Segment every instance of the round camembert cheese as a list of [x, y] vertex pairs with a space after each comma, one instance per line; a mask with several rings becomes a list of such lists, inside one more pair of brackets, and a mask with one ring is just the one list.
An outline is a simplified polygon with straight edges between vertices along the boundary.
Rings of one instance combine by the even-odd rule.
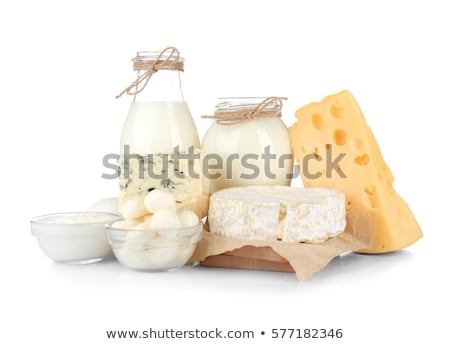
[[339, 191], [323, 188], [297, 188], [285, 186], [249, 186], [224, 189], [216, 192], [211, 196], [208, 219], [211, 233], [229, 237], [262, 240], [280, 240], [289, 242], [320, 243], [343, 232], [346, 226], [345, 195]]

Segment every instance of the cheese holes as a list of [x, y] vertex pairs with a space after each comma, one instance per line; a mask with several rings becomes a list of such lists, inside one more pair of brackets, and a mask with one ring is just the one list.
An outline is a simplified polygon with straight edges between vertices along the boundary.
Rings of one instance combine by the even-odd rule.
[[340, 129], [338, 129], [333, 132], [333, 140], [336, 145], [341, 146], [345, 145], [346, 143], [346, 132]]
[[343, 108], [333, 105], [331, 105], [330, 110], [331, 115], [335, 118], [337, 119], [341, 119], [343, 116], [344, 112]]
[[355, 164], [359, 165], [360, 166], [364, 166], [368, 164], [370, 159], [369, 160], [369, 156], [367, 154], [363, 154], [363, 155], [355, 157], [354, 160]]
[[311, 120], [313, 127], [318, 130], [322, 130], [324, 125], [324, 122], [322, 116], [316, 113], [312, 115]]
[[364, 190], [364, 195], [366, 203], [372, 208], [377, 208], [379, 205], [379, 198], [377, 194], [376, 193], [376, 187], [373, 185], [368, 185], [370, 186], [366, 186]]
[[355, 138], [352, 142], [352, 149], [357, 153], [361, 154], [365, 150], [365, 146], [364, 142], [361, 137], [360, 139], [359, 137], [357, 138]]
[[376, 187], [374, 185], [370, 185], [370, 186], [365, 187], [364, 191], [368, 194], [372, 195], [375, 194], [376, 190]]

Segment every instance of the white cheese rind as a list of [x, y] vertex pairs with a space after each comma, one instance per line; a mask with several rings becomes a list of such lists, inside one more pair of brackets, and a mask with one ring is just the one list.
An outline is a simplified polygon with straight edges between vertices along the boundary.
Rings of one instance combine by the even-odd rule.
[[215, 197], [213, 193], [211, 199], [208, 219], [211, 232], [230, 237], [238, 237], [265, 240], [277, 240], [279, 205], [275, 202], [262, 202], [258, 200], [252, 201], [244, 201], [237, 199], [230, 199], [227, 197], [223, 198], [219, 195]]
[[344, 194], [335, 190], [320, 188], [295, 188], [283, 186], [249, 186], [245, 187], [230, 188], [218, 191], [211, 196], [208, 220], [211, 232], [220, 235], [230, 237], [261, 240], [275, 240], [280, 239], [284, 241], [291, 242], [320, 243], [343, 232], [346, 226], [345, 215], [345, 198]]

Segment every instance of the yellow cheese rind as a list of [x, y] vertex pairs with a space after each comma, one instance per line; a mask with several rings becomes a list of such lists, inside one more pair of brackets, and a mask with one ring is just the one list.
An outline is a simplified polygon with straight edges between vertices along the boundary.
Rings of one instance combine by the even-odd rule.
[[[298, 121], [289, 128], [289, 133], [291, 145], [299, 165], [302, 178], [305, 187], [324, 187], [336, 189], [346, 194], [348, 213], [357, 212], [364, 216], [371, 213], [375, 213], [375, 221], [374, 228], [358, 228], [356, 230], [373, 231], [373, 244], [371, 248], [360, 252], [367, 253], [381, 253], [390, 252], [402, 249], [412, 244], [422, 237], [422, 232], [419, 225], [407, 204], [394, 190], [393, 185], [394, 178], [382, 155], [374, 136], [365, 119], [355, 99], [349, 91], [345, 90], [339, 93], [325, 97], [321, 102], [311, 103], [297, 110], [296, 115]], [[337, 168], [333, 168], [329, 161], [338, 161]], [[354, 224], [349, 221], [348, 228], [353, 228]], [[343, 157], [339, 160], [340, 153]]]

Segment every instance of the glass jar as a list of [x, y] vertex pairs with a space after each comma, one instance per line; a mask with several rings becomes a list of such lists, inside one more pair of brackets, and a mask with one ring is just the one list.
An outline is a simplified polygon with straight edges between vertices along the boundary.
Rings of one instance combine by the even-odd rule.
[[138, 52], [136, 57], [132, 59], [134, 68], [137, 73], [137, 79], [117, 97], [125, 93], [134, 96], [123, 126], [120, 144], [120, 168], [121, 166], [119, 205], [120, 209], [126, 200], [137, 197], [144, 197], [154, 189], [165, 189], [173, 192], [180, 207], [192, 203], [188, 208], [195, 211], [200, 217], [204, 212], [198, 212], [196, 203], [202, 194], [201, 188], [199, 152], [200, 145], [196, 127], [187, 104], [183, 97], [181, 83], [181, 73], [184, 69], [184, 61], [176, 48], [168, 48], [160, 52]]
[[192, 146], [199, 149], [200, 145], [196, 127], [187, 104], [183, 97], [181, 83], [181, 72], [183, 68], [184, 60], [178, 55], [170, 55], [170, 51], [163, 52], [160, 58], [161, 52], [145, 52], [139, 52], [132, 60], [137, 71], [137, 81], [149, 70], [139, 68], [146, 68], [145, 62], [151, 64], [161, 59], [166, 59], [171, 62], [177, 61], [179, 65], [172, 67], [178, 69], [160, 69], [152, 74], [146, 85], [139, 90], [140, 85], [134, 85], [134, 91], [127, 92], [134, 96], [123, 127], [121, 139], [121, 152], [123, 155], [125, 146], [129, 145], [129, 153], [134, 154], [169, 153], [173, 152], [174, 147], [179, 146], [181, 151], [186, 151]]
[[202, 145], [201, 159], [203, 164], [203, 192], [210, 194], [223, 188], [250, 185], [290, 185], [292, 177], [293, 160], [287, 128], [281, 119], [281, 99], [276, 97], [268, 98], [260, 98], [249, 97], [245, 98], [221, 98], [216, 107], [214, 116], [202, 116], [215, 119], [203, 138]]

